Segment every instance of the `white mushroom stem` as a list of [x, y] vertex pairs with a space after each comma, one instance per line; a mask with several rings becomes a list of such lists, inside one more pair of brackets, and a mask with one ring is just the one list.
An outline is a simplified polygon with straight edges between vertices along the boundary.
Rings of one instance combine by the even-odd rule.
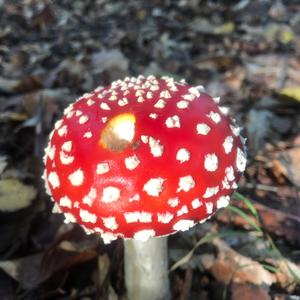
[[152, 238], [145, 242], [134, 240], [125, 240], [124, 244], [125, 246], [125, 280], [128, 299], [133, 300], [166, 300], [170, 299], [168, 272], [167, 237], [158, 237], [156, 238]]

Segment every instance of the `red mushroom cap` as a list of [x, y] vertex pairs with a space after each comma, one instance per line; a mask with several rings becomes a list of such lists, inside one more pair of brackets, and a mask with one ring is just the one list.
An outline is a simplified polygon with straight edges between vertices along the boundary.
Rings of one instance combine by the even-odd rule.
[[146, 240], [151, 237], [167, 235], [180, 230], [184, 231], [209, 217], [218, 209], [228, 204], [229, 196], [237, 186], [237, 182], [245, 168], [246, 162], [243, 140], [240, 136], [238, 127], [223, 112], [209, 95], [187, 84], [175, 82], [172, 78], [164, 77], [157, 79], [153, 76], [146, 77], [141, 76], [116, 81], [104, 88], [98, 88], [91, 93], [83, 96], [65, 110], [63, 118], [56, 123], [46, 150], [45, 159], [46, 168], [44, 177], [50, 194], [68, 221], [79, 223], [90, 232], [99, 232], [106, 241], [120, 237]]

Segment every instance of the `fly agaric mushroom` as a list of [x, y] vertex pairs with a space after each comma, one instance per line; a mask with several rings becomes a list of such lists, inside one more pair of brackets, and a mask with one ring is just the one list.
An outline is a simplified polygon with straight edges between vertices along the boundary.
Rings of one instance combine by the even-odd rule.
[[95, 89], [92, 93], [85, 94], [65, 110], [63, 118], [56, 123], [45, 152], [45, 180], [48, 191], [67, 221], [80, 223], [88, 232], [98, 232], [107, 243], [119, 237], [125, 238], [125, 278], [130, 299], [167, 299], [168, 292], [166, 236], [179, 231], [184, 231], [204, 221], [220, 208], [226, 206], [246, 165], [246, 159], [243, 140], [240, 135], [240, 130], [219, 106], [214, 99], [200, 89], [167, 77], [158, 79], [153, 76], [139, 76], [116, 81], [107, 87]]

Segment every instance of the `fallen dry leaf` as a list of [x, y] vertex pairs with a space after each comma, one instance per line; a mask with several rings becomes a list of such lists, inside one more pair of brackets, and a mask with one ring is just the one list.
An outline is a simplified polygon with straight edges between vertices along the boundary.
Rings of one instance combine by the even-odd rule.
[[283, 172], [292, 183], [298, 187], [300, 187], [300, 171], [299, 173], [300, 167], [300, 136], [294, 140], [294, 143], [292, 148], [287, 150], [281, 151], [278, 155], [278, 160], [281, 164], [281, 169], [282, 167]]
[[255, 299], [264, 300], [270, 300], [271, 298], [268, 293], [267, 289], [263, 288], [263, 287], [251, 284], [241, 284], [233, 283], [230, 288], [231, 296], [231, 300], [251, 300]]
[[33, 200], [36, 196], [37, 192], [33, 187], [28, 185], [24, 185], [23, 183], [16, 179], [2, 179], [0, 182], [0, 211], [5, 212], [11, 212], [27, 207], [31, 204]]
[[[0, 269], [0, 299], [106, 299], [123, 299], [125, 293], [121, 248], [115, 258], [115, 245], [104, 246], [100, 239], [92, 245], [87, 242], [90, 237], [75, 225], [64, 225], [60, 215], [49, 217], [52, 206], [44, 191], [40, 178], [42, 171], [42, 153], [50, 130], [66, 105], [85, 92], [125, 76], [148, 75], [167, 75], [179, 80], [184, 77], [191, 84], [202, 85], [214, 96], [221, 96], [221, 105], [226, 105], [244, 131], [249, 151], [249, 167], [240, 184], [241, 192], [255, 199], [254, 206], [260, 215], [261, 227], [270, 234], [281, 251], [297, 265], [299, 256], [299, 218], [300, 214], [298, 176], [298, 155], [289, 150], [300, 148], [290, 141], [300, 132], [298, 88], [300, 84], [300, 72], [299, 5], [295, 1], [252, 1], [248, 0], [230, 1], [203, 1], [197, 0], [163, 1], [106, 0], [88, 1], [77, 0], [69, 1], [18, 1], [0, 0], [0, 172], [2, 177], [30, 180], [39, 194], [31, 206], [11, 213], [0, 213], [0, 255], [10, 273], [14, 275], [14, 268], [17, 264], [15, 280]], [[244, 233], [239, 237], [227, 237], [225, 242], [236, 250], [232, 253], [223, 249], [214, 272], [221, 270], [231, 273], [239, 264], [233, 257], [235, 253], [250, 259], [249, 263], [256, 259], [264, 261], [269, 257], [274, 257], [262, 238], [257, 239], [242, 216], [226, 215], [227, 210], [206, 223], [170, 238], [170, 260], [181, 257], [205, 234], [217, 228], [219, 232], [240, 229]], [[206, 252], [206, 262], [213, 264], [219, 247], [207, 244], [197, 248], [192, 258], [181, 268], [172, 272], [170, 284], [175, 300], [192, 299], [222, 299], [223, 284], [218, 282], [211, 272], [200, 267], [200, 259]], [[300, 294], [299, 288], [292, 291], [289, 287], [290, 278], [272, 273], [276, 280], [270, 288], [244, 283], [227, 286], [228, 296], [240, 300], [268, 298], [265, 291], [274, 298], [277, 292], [282, 294], [281, 300], [294, 299]], [[100, 250], [99, 268], [93, 249]], [[101, 291], [95, 289], [99, 287], [95, 280], [99, 271]], [[238, 273], [242, 280], [248, 279], [241, 268]], [[4, 166], [2, 156], [6, 156], [10, 169]], [[93, 261], [86, 259], [91, 250]], [[226, 254], [230, 259], [232, 266], [227, 264]], [[256, 273], [250, 267], [248, 276]], [[14, 193], [15, 197], [22, 197], [21, 193]], [[248, 208], [237, 206], [246, 212]], [[33, 161], [34, 154], [40, 157]]]
[[102, 254], [104, 255], [99, 255], [98, 258], [97, 263], [98, 261], [98, 278], [99, 276], [98, 282], [100, 287], [102, 286], [107, 277], [111, 264], [111, 262], [108, 255], [106, 254]]
[[243, 82], [246, 76], [246, 73], [244, 68], [240, 66], [238, 66], [231, 70], [226, 72], [224, 78], [225, 81], [232, 90], [237, 91], [240, 89], [241, 89]]
[[18, 87], [19, 81], [20, 80], [15, 79], [11, 79], [0, 77], [0, 92], [10, 93], [14, 93], [16, 90], [17, 85]]
[[286, 169], [281, 162], [277, 159], [273, 159], [270, 163], [271, 169], [278, 182], [281, 184], [285, 182], [285, 178], [287, 178], [287, 173]]
[[286, 87], [282, 89], [278, 92], [280, 96], [284, 96], [292, 99], [298, 102], [300, 102], [300, 87], [296, 86], [298, 87]]
[[7, 165], [7, 157], [2, 155], [0, 155], [0, 176], [6, 167]]
[[216, 247], [217, 255], [214, 259], [207, 260], [207, 256], [203, 257], [202, 264], [218, 281], [228, 284], [232, 282], [237, 283], [251, 283], [257, 285], [265, 285], [269, 286], [276, 282], [276, 279], [274, 275], [265, 269], [257, 262], [247, 257], [240, 254], [232, 249], [223, 241], [219, 239], [215, 239], [212, 243]]
[[5, 261], [0, 261], [0, 269], [1, 269], [17, 281], [23, 288], [28, 289], [32, 289], [36, 287], [40, 284], [44, 282], [56, 272], [68, 269], [72, 266], [88, 261], [96, 257], [96, 253], [94, 249], [87, 250], [82, 252], [74, 252], [66, 251], [59, 249], [53, 249], [44, 253], [40, 253], [18, 259]]
[[279, 270], [273, 274], [276, 276], [276, 282], [282, 289], [287, 290], [290, 294], [294, 291], [297, 286], [297, 281], [296, 283], [295, 277], [298, 278], [298, 284], [300, 284], [299, 279], [300, 281], [300, 266], [288, 260], [288, 259], [283, 258], [279, 260], [269, 259], [265, 260]]
[[251, 109], [248, 114], [247, 124], [247, 128], [248, 136], [249, 140], [248, 145], [253, 152], [255, 153], [263, 149], [271, 134], [271, 121], [274, 116], [273, 112], [265, 109]]
[[113, 80], [121, 78], [127, 75], [126, 73], [127, 73], [129, 62], [127, 58], [124, 55], [119, 49], [113, 49], [109, 50], [103, 50], [92, 55], [91, 60], [93, 71], [96, 74], [102, 73], [103, 71], [108, 70], [111, 76], [110, 80]]

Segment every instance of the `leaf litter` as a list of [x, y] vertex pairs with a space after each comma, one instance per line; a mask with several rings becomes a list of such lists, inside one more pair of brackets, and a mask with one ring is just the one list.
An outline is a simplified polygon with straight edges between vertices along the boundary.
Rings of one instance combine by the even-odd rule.
[[[300, 79], [299, 1], [211, 1], [188, 0], [174, 1], [110, 1], [106, 0], [84, 1], [34, 1], [30, 0], [16, 1], [1, 0], [0, 5], [0, 207], [0, 256], [0, 299], [124, 299], [123, 250], [121, 240], [107, 246], [95, 235], [87, 236], [79, 227], [63, 223], [63, 217], [51, 213], [53, 205], [45, 193], [41, 176], [43, 170], [42, 157], [48, 134], [65, 107], [84, 92], [128, 75], [148, 74], [173, 76], [178, 80], [182, 78], [195, 85], [204, 85], [213, 96], [221, 96], [221, 102], [244, 128], [243, 133], [248, 139], [249, 158], [248, 167], [240, 184], [239, 196], [234, 196], [229, 209], [222, 210], [208, 222], [185, 233], [179, 233], [169, 238], [170, 274], [173, 299], [242, 299], [252, 299], [254, 294], [262, 299], [291, 299], [300, 295], [298, 283], [300, 260], [299, 246], [300, 215], [299, 172], [300, 150], [299, 143], [300, 121], [299, 91]], [[276, 246], [272, 248], [270, 237]]]

